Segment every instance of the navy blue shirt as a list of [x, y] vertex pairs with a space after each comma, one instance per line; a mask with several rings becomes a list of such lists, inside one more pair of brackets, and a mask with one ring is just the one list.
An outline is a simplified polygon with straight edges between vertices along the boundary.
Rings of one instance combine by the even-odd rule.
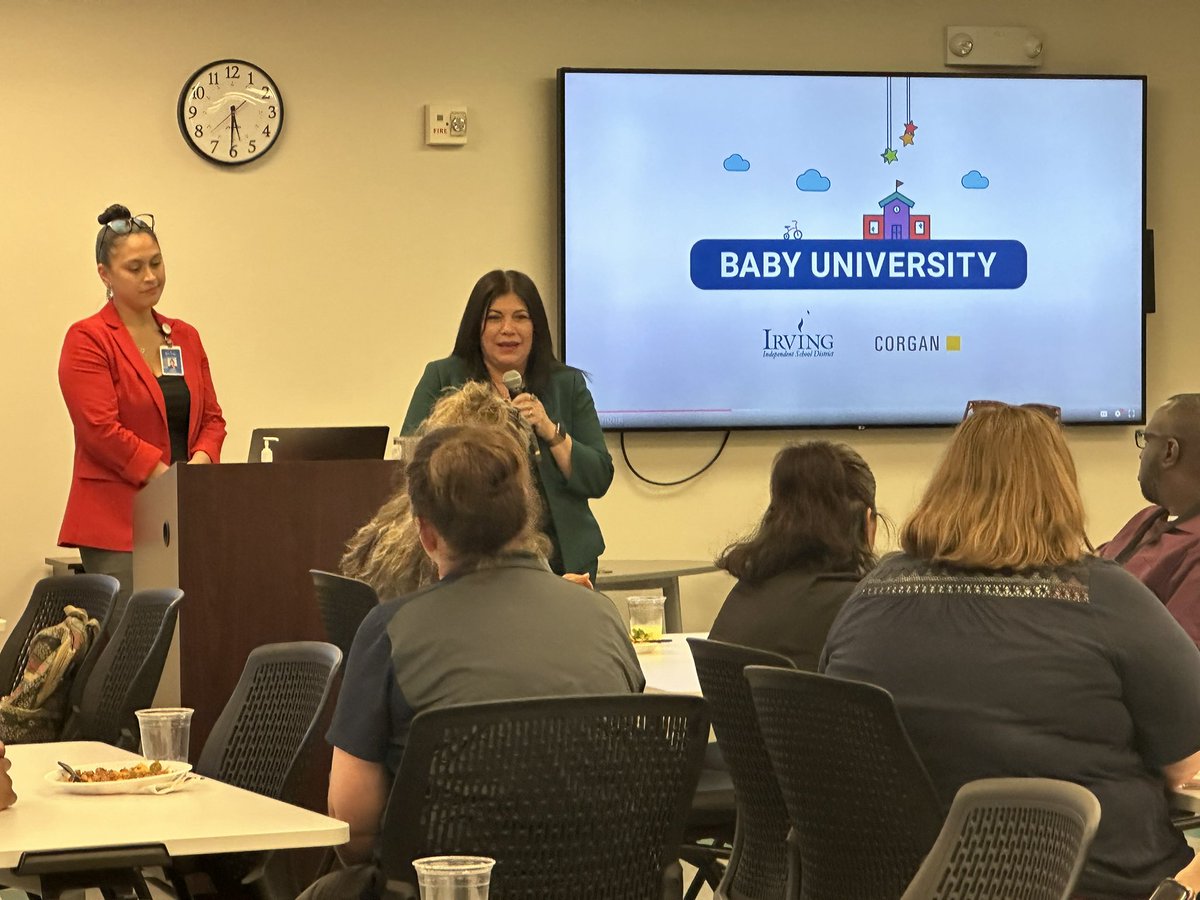
[[1090, 789], [1100, 801], [1103, 816], [1077, 889], [1089, 898], [1148, 896], [1159, 880], [1180, 870], [1193, 856], [1182, 835], [1170, 823], [1161, 767], [1200, 751], [1200, 651], [1152, 593], [1117, 564], [1089, 557], [1075, 565], [1020, 573], [970, 570], [923, 562], [899, 553], [883, 561], [849, 598], [831, 629], [820, 666], [827, 674], [877, 684], [892, 692], [905, 726], [946, 807], [965, 782], [987, 777], [1045, 777], [1072, 781]]

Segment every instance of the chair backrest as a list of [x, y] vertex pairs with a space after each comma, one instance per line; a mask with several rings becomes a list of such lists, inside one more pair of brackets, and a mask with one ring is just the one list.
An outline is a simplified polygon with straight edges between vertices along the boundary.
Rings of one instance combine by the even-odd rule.
[[263, 645], [251, 651], [239, 681], [207, 739], [194, 770], [200, 774], [277, 799], [284, 799], [292, 770], [312, 734], [342, 660], [342, 652], [330, 643], [305, 641]]
[[721, 884], [721, 895], [732, 900], [783, 900], [787, 897], [789, 879], [796, 880], [794, 853], [786, 840], [790, 826], [786, 808], [759, 727], [750, 688], [743, 671], [749, 665], [794, 668], [792, 661], [780, 654], [716, 641], [688, 638], [702, 692], [709, 706], [714, 731], [734, 787], [737, 810], [737, 821], [733, 851]]
[[24, 612], [0, 650], [0, 696], [9, 694], [20, 680], [27, 661], [29, 643], [40, 630], [63, 621], [65, 607], [70, 605], [85, 609], [89, 616], [99, 622], [102, 635], [104, 633], [114, 598], [120, 587], [118, 581], [110, 576], [98, 574], [47, 576], [36, 583]]
[[322, 621], [330, 641], [341, 649], [344, 656], [348, 657], [357, 629], [367, 614], [380, 603], [375, 589], [363, 581], [320, 570], [309, 570]]
[[176, 627], [179, 603], [184, 592], [176, 587], [137, 591], [129, 600], [120, 621], [107, 644], [101, 652], [83, 687], [78, 706], [63, 732], [63, 739], [100, 741], [130, 749], [137, 749], [138, 733], [135, 711], [151, 706], [159, 684], [167, 655]]
[[828, 897], [861, 897], [876, 900], [898, 900], [937, 838], [944, 816], [932, 784], [903, 727], [890, 693], [877, 686], [805, 672], [753, 666], [746, 669], [760, 726], [800, 852], [800, 900]]
[[903, 896], [904, 900], [955, 900], [966, 896], [978, 900], [1004, 900], [1018, 896], [1026, 900], [1065, 900], [1071, 896], [1102, 814], [1099, 802], [1089, 790], [1073, 783], [1042, 778], [996, 778], [969, 782], [958, 791], [936, 842]]
[[416, 883], [411, 864], [414, 858], [444, 854], [481, 854], [496, 859], [489, 895], [494, 900], [540, 897], [570, 897], [574, 900], [637, 900], [662, 896], [664, 872], [674, 867], [710, 727], [704, 699], [694, 696], [629, 694], [505, 701], [445, 707], [416, 715], [384, 817], [381, 844], [382, 864], [391, 888], [402, 894]]

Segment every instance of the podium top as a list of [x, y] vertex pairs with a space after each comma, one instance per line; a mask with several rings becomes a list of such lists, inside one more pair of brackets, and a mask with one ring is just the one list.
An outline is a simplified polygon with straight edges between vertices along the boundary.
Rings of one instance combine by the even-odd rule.
[[389, 430], [387, 425], [375, 426], [347, 426], [280, 428], [259, 428], [252, 431], [247, 462], [379, 459], [384, 458]]

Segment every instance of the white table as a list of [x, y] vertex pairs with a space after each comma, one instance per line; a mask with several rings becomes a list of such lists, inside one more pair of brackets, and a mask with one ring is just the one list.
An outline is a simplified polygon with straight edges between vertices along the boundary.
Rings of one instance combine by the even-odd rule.
[[685, 640], [689, 637], [707, 638], [707, 633], [698, 633], [665, 635], [666, 641], [662, 643], [634, 644], [647, 683], [646, 692], [702, 695], [690, 649]]
[[[139, 844], [163, 844], [172, 857], [212, 853], [340, 845], [350, 838], [347, 823], [209, 779], [191, 783], [178, 792], [162, 795], [140, 794], [90, 796], [62, 793], [43, 779], [59, 759], [76, 766], [138, 758], [134, 754], [97, 742], [62, 742], [6, 746], [6, 755], [12, 760], [11, 774], [19, 801], [0, 815], [0, 870], [16, 866], [23, 852], [79, 848], [100, 848]], [[20, 879], [0, 871], [1, 884], [16, 884]]]

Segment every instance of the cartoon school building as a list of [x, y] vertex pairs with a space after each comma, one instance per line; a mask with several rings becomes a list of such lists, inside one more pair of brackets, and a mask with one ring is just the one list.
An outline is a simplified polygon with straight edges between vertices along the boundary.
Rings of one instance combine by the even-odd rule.
[[910, 210], [915, 205], [913, 201], [902, 194], [897, 190], [878, 203], [884, 214], [864, 214], [863, 219], [863, 240], [930, 240], [930, 215], [911, 215]]

